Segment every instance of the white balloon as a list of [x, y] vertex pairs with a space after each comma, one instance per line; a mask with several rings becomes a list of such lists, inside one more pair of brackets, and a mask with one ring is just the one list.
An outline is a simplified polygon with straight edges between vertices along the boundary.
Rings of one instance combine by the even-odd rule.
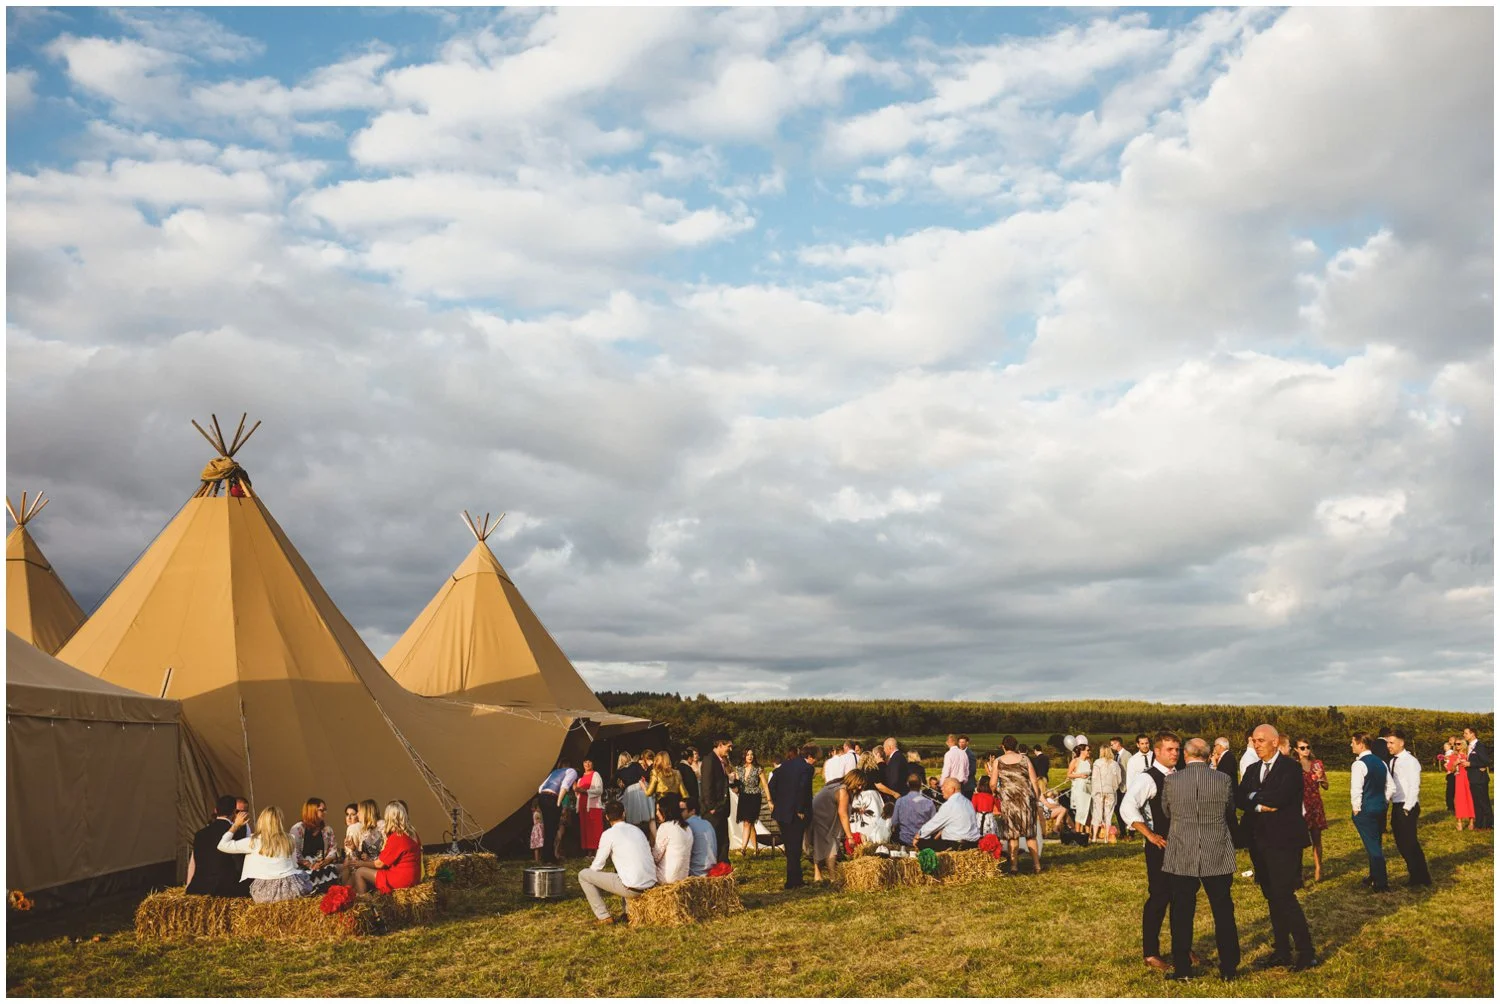
[[1062, 741], [1065, 748], [1071, 752], [1075, 746], [1075, 738], [1071, 735], [1064, 736]]
[[1088, 738], [1084, 735], [1080, 734], [1074, 737], [1075, 743], [1075, 747], [1081, 745], [1088, 745]]

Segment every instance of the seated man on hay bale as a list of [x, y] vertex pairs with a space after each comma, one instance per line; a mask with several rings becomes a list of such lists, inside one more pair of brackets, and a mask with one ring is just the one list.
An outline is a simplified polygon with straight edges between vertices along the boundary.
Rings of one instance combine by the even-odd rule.
[[[623, 806], [612, 801], [605, 806], [607, 828], [601, 836], [599, 846], [591, 866], [578, 874], [579, 883], [599, 924], [604, 925], [616, 923], [602, 895], [606, 892], [617, 894], [627, 901], [656, 886], [656, 862], [645, 834], [638, 828], [625, 822]], [[603, 870], [612, 860], [616, 871], [612, 873]]]
[[961, 786], [957, 779], [950, 777], [944, 780], [942, 788], [945, 799], [932, 817], [919, 828], [915, 845], [918, 849], [931, 848], [935, 850], [964, 850], [976, 848], [981, 834], [979, 817], [972, 804], [961, 792]]

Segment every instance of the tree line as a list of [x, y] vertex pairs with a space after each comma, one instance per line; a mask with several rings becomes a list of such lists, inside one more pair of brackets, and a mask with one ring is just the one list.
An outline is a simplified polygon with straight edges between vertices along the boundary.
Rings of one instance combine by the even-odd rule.
[[1271, 723], [1281, 732], [1308, 739], [1320, 755], [1334, 757], [1347, 745], [1350, 732], [1398, 728], [1409, 734], [1414, 753], [1427, 762], [1440, 751], [1444, 739], [1470, 725], [1486, 738], [1493, 737], [1493, 714], [1373, 706], [1315, 707], [1264, 705], [1175, 704], [1119, 700], [1012, 703], [951, 701], [794, 699], [745, 702], [716, 701], [702, 694], [687, 699], [676, 693], [604, 691], [597, 694], [608, 710], [667, 723], [674, 740], [699, 745], [718, 733], [730, 736], [738, 749], [753, 748], [763, 760], [812, 737], [843, 737], [864, 740], [955, 732], [1048, 735], [1054, 753], [1062, 753], [1062, 736], [1083, 733], [1096, 745], [1117, 734], [1131, 747], [1135, 734], [1169, 730], [1182, 736], [1229, 737], [1236, 751], [1243, 747], [1246, 733], [1261, 723]]

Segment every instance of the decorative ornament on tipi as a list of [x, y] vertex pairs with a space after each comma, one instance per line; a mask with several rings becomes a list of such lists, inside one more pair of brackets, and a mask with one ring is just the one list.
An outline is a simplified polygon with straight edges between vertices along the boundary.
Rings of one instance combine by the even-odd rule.
[[201, 475], [201, 485], [193, 497], [217, 496], [222, 488], [226, 488], [230, 496], [238, 498], [253, 496], [250, 477], [234, 459], [235, 454], [245, 445], [260, 425], [260, 420], [246, 432], [244, 427], [249, 414], [243, 413], [233, 439], [227, 443], [215, 415], [211, 414], [212, 435], [193, 419], [192, 425], [215, 449], [219, 455], [206, 466]]

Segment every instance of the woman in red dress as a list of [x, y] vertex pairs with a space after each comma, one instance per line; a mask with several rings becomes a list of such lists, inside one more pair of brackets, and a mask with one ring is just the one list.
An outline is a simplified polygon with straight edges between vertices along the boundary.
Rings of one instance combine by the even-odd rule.
[[1304, 816], [1312, 846], [1314, 865], [1314, 882], [1321, 880], [1322, 851], [1321, 833], [1328, 826], [1320, 791], [1328, 789], [1329, 785], [1322, 761], [1313, 759], [1308, 740], [1300, 738], [1295, 741], [1294, 750], [1304, 773]]
[[422, 879], [421, 845], [417, 835], [411, 827], [405, 803], [394, 800], [386, 805], [383, 818], [385, 841], [379, 856], [370, 867], [360, 867], [355, 870], [356, 891], [361, 893], [373, 890], [388, 894], [397, 889], [416, 885]]
[[575, 785], [577, 800], [581, 847], [584, 852], [596, 852], [603, 830], [603, 804], [604, 786], [602, 776], [594, 767], [592, 760], [584, 759], [582, 763], [583, 771]]
[[1472, 792], [1469, 786], [1467, 771], [1468, 764], [1466, 744], [1460, 739], [1458, 743], [1448, 754], [1445, 760], [1445, 770], [1454, 775], [1454, 812], [1460, 832], [1464, 829], [1464, 821], [1468, 820], [1471, 831], [1474, 825], [1475, 813]]

